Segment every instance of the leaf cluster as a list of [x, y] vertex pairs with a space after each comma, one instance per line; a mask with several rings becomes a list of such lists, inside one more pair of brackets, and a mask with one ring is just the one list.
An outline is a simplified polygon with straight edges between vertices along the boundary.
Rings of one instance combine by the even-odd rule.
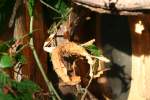
[[[70, 6], [69, 2], [66, 0], [45, 0], [45, 3], [46, 2], [51, 6], [59, 12], [53, 12], [58, 14], [54, 14], [54, 18], [55, 17], [61, 16], [61, 17], [65, 15], [66, 15], [67, 11], [69, 10]], [[43, 0], [43, 1], [44, 1], [44, 0]]]
[[[2, 72], [0, 72], [0, 100], [33, 100], [33, 95], [35, 92], [39, 92], [40, 91], [40, 87], [36, 84], [29, 80], [24, 80], [20, 82], [18, 82], [14, 80], [11, 79], [6, 73]], [[9, 89], [5, 88], [6, 86], [10, 88]]]
[[[17, 62], [22, 63], [20, 64], [25, 64], [26, 62], [26, 60], [24, 56], [21, 52], [16, 53], [15, 55], [11, 55], [8, 53], [9, 49], [11, 46], [12, 44], [13, 46], [14, 40], [10, 40], [12, 41], [3, 42], [5, 43], [0, 43], [0, 68], [8, 68], [13, 67], [13, 65]], [[20, 48], [21, 47], [17, 48], [20, 49]]]
[[54, 23], [60, 23], [60, 20], [62, 23], [62, 20], [66, 20], [67, 18], [67, 16], [66, 16], [71, 7], [70, 5], [70, 1], [68, 0], [42, 0], [40, 1], [44, 1], [49, 7], [46, 9], [44, 11], [46, 18], [50, 18], [48, 19], [47, 19], [52, 26]]
[[86, 50], [90, 52], [90, 54], [94, 55], [95, 56], [100, 56], [101, 55], [101, 51], [93, 44], [91, 45], [89, 45], [85, 47]]

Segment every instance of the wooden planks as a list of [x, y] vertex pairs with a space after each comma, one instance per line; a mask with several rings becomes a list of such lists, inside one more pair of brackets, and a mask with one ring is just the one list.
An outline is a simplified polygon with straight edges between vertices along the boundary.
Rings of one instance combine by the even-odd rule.
[[71, 0], [78, 5], [82, 6], [96, 12], [101, 13], [115, 14], [124, 15], [137, 15], [149, 12], [150, 10], [150, 1], [148, 0]]
[[[141, 16], [133, 17], [129, 17], [129, 22], [131, 30], [132, 40], [132, 76], [131, 87], [128, 100], [149, 100], [150, 98], [150, 93], [149, 95], [150, 89], [149, 85], [150, 83], [150, 50], [150, 19], [150, 15], [146, 15], [148, 16]], [[135, 31], [135, 24], [140, 20], [144, 26], [145, 29], [144, 30], [142, 33], [143, 34], [137, 34]]]
[[99, 8], [108, 9], [110, 9], [109, 3], [110, 4], [114, 3], [117, 10], [137, 10], [148, 9], [149, 11], [150, 7], [150, 1], [148, 0], [71, 0], [74, 2], [80, 3], [88, 5]]

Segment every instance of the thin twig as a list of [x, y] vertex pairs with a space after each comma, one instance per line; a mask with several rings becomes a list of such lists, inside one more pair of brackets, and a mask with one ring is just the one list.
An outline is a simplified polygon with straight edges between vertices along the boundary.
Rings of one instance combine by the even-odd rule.
[[[40, 70], [45, 82], [46, 82], [47, 85], [50, 93], [55, 94], [55, 96], [56, 96], [58, 100], [62, 100], [61, 99], [53, 86], [51, 81], [49, 81], [45, 73], [42, 65], [40, 61], [34, 46], [33, 37], [30, 38], [30, 43], [29, 44], [34, 56], [34, 57], [39, 69]], [[33, 32], [33, 19], [34, 19], [32, 15], [30, 18], [30, 29], [29, 34], [32, 34]], [[53, 95], [52, 98], [54, 100], [56, 99]]]
[[39, 1], [46, 6], [59, 14], [61, 14], [58, 10], [53, 7], [42, 0]]
[[88, 84], [85, 89], [85, 91], [81, 98], [81, 100], [85, 100], [84, 99], [88, 91], [88, 87], [89, 87], [93, 79], [93, 77], [91, 77]]
[[95, 42], [95, 39], [93, 39], [85, 43], [81, 44], [80, 45], [84, 47], [91, 45]]
[[23, 49], [29, 45], [28, 42], [27, 44], [23, 45], [20, 49], [16, 51], [16, 54], [22, 51]]
[[[88, 89], [94, 77], [94, 74], [93, 74], [95, 70], [95, 67], [90, 65], [91, 67], [90, 71], [92, 74], [92, 76], [91, 76], [87, 86], [85, 87], [85, 91], [81, 98], [81, 100], [84, 100], [85, 97], [88, 92]], [[96, 63], [96, 60], [95, 61]]]
[[111, 62], [110, 61], [109, 59], [103, 56], [97, 56], [89, 55], [93, 58], [95, 58], [101, 61], [103, 61], [107, 63]]

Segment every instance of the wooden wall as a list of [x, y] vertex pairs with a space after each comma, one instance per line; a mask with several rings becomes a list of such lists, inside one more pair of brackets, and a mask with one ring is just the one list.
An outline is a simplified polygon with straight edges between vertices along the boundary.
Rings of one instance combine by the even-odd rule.
[[[34, 31], [33, 35], [35, 47], [37, 51], [39, 57], [45, 71], [46, 74], [47, 72], [47, 56], [46, 52], [43, 51], [43, 44], [44, 42], [47, 37], [47, 29], [48, 29], [46, 25], [45, 24], [43, 16], [43, 12], [42, 5], [39, 1], [40, 0], [37, 0], [35, 8], [34, 22], [33, 27]], [[33, 56], [32, 52], [29, 47], [27, 48], [25, 48], [24, 53], [27, 58], [27, 63], [28, 64], [24, 65], [23, 69], [23, 73], [27, 75], [32, 80], [39, 84], [44, 90], [47, 90], [47, 87], [44, 81], [40, 71], [39, 70]], [[29, 17], [27, 9], [28, 10], [25, 6], [24, 14], [25, 18], [25, 25], [26, 35], [29, 31]], [[29, 42], [29, 39], [27, 39], [23, 42]]]
[[[132, 42], [132, 76], [131, 87], [129, 96], [128, 100], [149, 100], [150, 98], [150, 93], [149, 95], [150, 89], [150, 85], [149, 87], [150, 81], [150, 15], [145, 15], [143, 16], [135, 16], [129, 17], [129, 21], [131, 30]], [[139, 22], [140, 21], [141, 21], [143, 26], [144, 26], [144, 29], [141, 34], [139, 34], [136, 32], [135, 31], [135, 24]]]

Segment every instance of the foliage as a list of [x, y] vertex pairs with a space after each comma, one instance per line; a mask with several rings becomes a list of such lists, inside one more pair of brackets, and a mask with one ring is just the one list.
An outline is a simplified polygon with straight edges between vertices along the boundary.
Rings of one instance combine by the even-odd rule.
[[[11, 67], [15, 66], [15, 64], [19, 62], [20, 64], [24, 64], [26, 61], [25, 57], [24, 56], [21, 52], [21, 51], [20, 50], [22, 46], [21, 45], [17, 45], [19, 46], [15, 48], [15, 53], [11, 54], [12, 53], [8, 52], [12, 48], [16, 41], [12, 39], [11, 41], [8, 41], [0, 44], [0, 100], [31, 100], [33, 99], [33, 95], [34, 93], [39, 91], [40, 90], [39, 86], [32, 82], [33, 81], [27, 80], [22, 80], [21, 82], [17, 82], [17, 81], [11, 79], [8, 74], [5, 73], [3, 69], [7, 68], [11, 68]], [[19, 51], [20, 51], [20, 52], [16, 52]]]
[[50, 27], [48, 31], [49, 34], [54, 33], [56, 33], [60, 27], [68, 18], [69, 14], [71, 10], [71, 5], [69, 1], [70, 0], [42, 0], [46, 2], [45, 3], [50, 6], [49, 9], [50, 7], [50, 11], [46, 12], [46, 16], [50, 18], [50, 20], [49, 18], [51, 25], [50, 23]]
[[9, 48], [9, 46], [10, 46], [8, 42], [4, 42], [6, 43], [1, 43], [0, 46], [0, 68], [8, 68], [13, 66], [13, 57], [8, 54], [7, 52]]
[[92, 55], [96, 56], [100, 56], [101, 54], [100, 50], [93, 44], [85, 47]]
[[9, 78], [8, 74], [4, 73], [5, 72], [0, 71], [0, 88], [4, 87], [7, 83], [8, 86], [10, 83], [10, 76]]
[[63, 0], [57, 0], [59, 1], [55, 4], [55, 8], [61, 13], [61, 16], [65, 16], [65, 15], [69, 9], [69, 7], [65, 1]]
[[[22, 80], [19, 82], [10, 78], [8, 74], [5, 71], [6, 68], [10, 68], [16, 65], [18, 64], [16, 63], [23, 64], [27, 61], [26, 60], [24, 56], [21, 52], [23, 46], [19, 44], [15, 44], [19, 42], [15, 42], [18, 41], [13, 39], [2, 43], [0, 43], [0, 100], [31, 100], [35, 99], [34, 94], [35, 93], [40, 91], [41, 90], [39, 86], [33, 82], [29, 80]], [[10, 0], [12, 1], [6, 0], [1, 0], [0, 2], [0, 30], [3, 30], [1, 29], [6, 27], [1, 27], [1, 25], [4, 25], [3, 22], [6, 23], [8, 23], [9, 20], [7, 19], [8, 18], [4, 19], [8, 13], [10, 16], [11, 10], [8, 10], [11, 9], [12, 9], [14, 4], [15, 0]], [[29, 0], [29, 5], [28, 7], [29, 11], [29, 15], [32, 16], [33, 16], [33, 12], [34, 8], [35, 0]], [[6, 11], [5, 12], [5, 8], [8, 8], [10, 9], [6, 9]], [[5, 16], [5, 17], [1, 17], [1, 16]], [[9, 15], [8, 19], [10, 17]], [[12, 6], [9, 6], [10, 5]]]
[[[18, 62], [22, 64], [25, 64], [26, 63], [26, 59], [22, 53], [20, 52], [16, 53], [17, 51], [14, 53], [16, 54], [11, 55], [9, 51], [8, 53], [9, 50], [12, 46], [13, 44], [14, 46], [15, 40], [12, 39], [12, 40], [5, 42], [0, 44], [0, 68], [8, 68], [13, 67], [16, 62]], [[21, 45], [20, 45], [15, 49], [19, 51], [21, 49]]]
[[33, 16], [33, 12], [35, 5], [35, 0], [29, 0], [28, 7], [29, 15], [30, 17]]
[[5, 95], [2, 90], [1, 88], [0, 90], [0, 100], [15, 100], [11, 94], [9, 94]]
[[0, 68], [8, 68], [12, 66], [13, 66], [13, 57], [9, 55], [2, 55], [0, 59]]
[[[70, 3], [66, 0], [45, 0], [46, 3], [47, 3], [55, 9], [57, 10], [57, 12], [55, 11], [54, 13], [54, 10], [52, 14], [50, 14], [54, 17], [52, 18], [60, 17], [64, 17], [68, 11], [70, 7], [69, 4]], [[43, 0], [43, 1], [44, 1], [44, 0]]]
[[[16, 41], [17, 40], [14, 40], [10, 41], [0, 44], [0, 100], [32, 100], [33, 98], [34, 93], [38, 92], [40, 91], [40, 87], [31, 81], [29, 80], [22, 80], [19, 82], [16, 81], [11, 79], [4, 71], [4, 69], [13, 67], [14, 66], [19, 62], [19, 63], [23, 64], [27, 61], [26, 60], [24, 56], [20, 51], [20, 50], [22, 46], [20, 44], [16, 49], [15, 53], [12, 54], [10, 51], [11, 47], [13, 49], [12, 45], [14, 45]], [[56, 10], [51, 10], [50, 16], [55, 24], [56, 25], [52, 28], [60, 28], [60, 24], [61, 26], [66, 18], [68, 18], [68, 13], [70, 9], [69, 1], [65, 0], [42, 0], [45, 2]], [[36, 61], [39, 68], [42, 74], [50, 92], [50, 93], [54, 94], [52, 97], [52, 98], [56, 96], [56, 98], [60, 98], [53, 86], [51, 82], [51, 81], [48, 80], [47, 76], [46, 76], [42, 66], [38, 58], [35, 48], [34, 49], [33, 38], [31, 34], [30, 38], [30, 42], [29, 44], [33, 52], [34, 58], [35, 56], [35, 61]], [[33, 34], [33, 18], [31, 21], [31, 17], [32, 19], [34, 15], [34, 9], [36, 0], [28, 0], [28, 8], [30, 19], [30, 31], [29, 33]], [[98, 48], [94, 45], [89, 45], [91, 46], [84, 47], [93, 55], [98, 56], [101, 54]], [[2, 0], [0, 3], [2, 2], [4, 3], [0, 4], [0, 26], [1, 25], [4, 25], [2, 24], [1, 23], [3, 20], [2, 18], [1, 20], [1, 15], [6, 13], [3, 13], [4, 10], [1, 11], [1, 9], [5, 8], [7, 5], [8, 1]], [[12, 9], [15, 0], [12, 0], [12, 4], [11, 2], [9, 3], [13, 5], [11, 7]], [[7, 11], [12, 11], [7, 9]], [[54, 25], [53, 23], [52, 25]], [[1, 26], [0, 27], [1, 29]], [[31, 43], [33, 44], [30, 44]]]
[[39, 92], [40, 91], [40, 87], [31, 81], [29, 80], [24, 80], [20, 82], [18, 82], [14, 80], [11, 79], [6, 73], [2, 72], [0, 72], [0, 100], [33, 100], [33, 95], [35, 92]]
[[21, 53], [19, 53], [15, 55], [15, 58], [16, 62], [20, 62], [21, 64], [25, 64], [27, 62], [26, 57]]

